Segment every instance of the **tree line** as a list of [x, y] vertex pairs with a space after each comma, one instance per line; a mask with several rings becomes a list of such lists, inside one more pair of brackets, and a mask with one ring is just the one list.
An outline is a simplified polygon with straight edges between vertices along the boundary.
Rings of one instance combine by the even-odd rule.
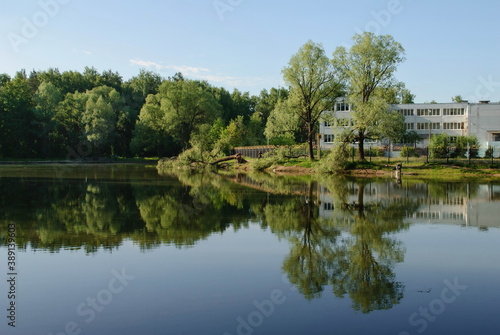
[[279, 97], [288, 95], [285, 88], [264, 90], [257, 96], [235, 89], [232, 93], [221, 87], [215, 87], [204, 81], [186, 79], [180, 72], [167, 79], [152, 71], [143, 70], [125, 82], [120, 74], [111, 70], [100, 72], [89, 66], [83, 71], [61, 71], [52, 68], [44, 71], [18, 71], [12, 78], [6, 74], [0, 75], [0, 158], [83, 158], [87, 156], [174, 156], [192, 146], [191, 141], [197, 138], [201, 141], [209, 134], [222, 153], [232, 146], [239, 145], [261, 144], [265, 142], [262, 136], [267, 119]]

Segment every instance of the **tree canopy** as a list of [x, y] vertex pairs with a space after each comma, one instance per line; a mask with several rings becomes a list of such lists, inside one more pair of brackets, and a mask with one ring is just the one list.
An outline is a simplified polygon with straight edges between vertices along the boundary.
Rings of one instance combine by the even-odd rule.
[[314, 159], [313, 145], [317, 131], [317, 123], [324, 112], [332, 109], [335, 98], [341, 94], [341, 86], [330, 61], [321, 45], [308, 40], [290, 60], [288, 66], [283, 69], [283, 79], [289, 87], [290, 94], [286, 101], [279, 104], [271, 113], [266, 132], [267, 138], [275, 136], [281, 132], [288, 137], [293, 132], [299, 130], [308, 144], [309, 150], [309, 158]]
[[354, 45], [348, 50], [344, 47], [337, 48], [333, 55], [333, 64], [335, 68], [348, 85], [348, 98], [350, 103], [355, 106], [353, 116], [355, 125], [353, 131], [354, 136], [353, 140], [358, 142], [359, 159], [364, 161], [364, 140], [375, 135], [380, 135], [380, 131], [388, 128], [379, 128], [380, 121], [391, 116], [389, 104], [393, 98], [387, 96], [387, 91], [396, 90], [398, 84], [394, 77], [397, 65], [405, 60], [403, 47], [389, 35], [377, 36], [369, 32], [354, 35]]

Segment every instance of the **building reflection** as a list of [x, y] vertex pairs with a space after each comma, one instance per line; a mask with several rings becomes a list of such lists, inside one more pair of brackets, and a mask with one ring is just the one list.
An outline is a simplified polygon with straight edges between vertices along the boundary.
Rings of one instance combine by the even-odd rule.
[[[407, 221], [412, 224], [450, 224], [468, 227], [476, 227], [480, 229], [500, 228], [500, 221], [496, 219], [498, 212], [497, 203], [500, 199], [500, 185], [488, 184], [481, 185], [472, 183], [437, 183], [413, 182], [403, 181], [401, 185], [394, 181], [370, 182], [364, 188], [364, 200], [368, 202], [379, 202], [383, 203], [403, 201], [405, 199], [410, 199], [418, 204], [418, 209], [414, 212], [408, 213], [406, 217]], [[319, 187], [319, 216], [325, 218], [334, 218], [350, 223], [354, 223], [354, 218], [346, 216], [344, 211], [336, 205], [337, 200], [335, 195], [324, 185]], [[348, 181], [346, 189], [347, 202], [353, 203], [357, 201], [360, 185], [355, 181]]]

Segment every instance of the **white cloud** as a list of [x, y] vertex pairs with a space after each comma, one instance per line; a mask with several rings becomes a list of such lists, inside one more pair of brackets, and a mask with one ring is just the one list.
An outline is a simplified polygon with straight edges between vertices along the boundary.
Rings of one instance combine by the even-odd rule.
[[128, 63], [147, 68], [152, 68], [158, 71], [165, 70], [173, 70], [177, 72], [181, 72], [185, 76], [220, 84], [222, 85], [235, 87], [242, 86], [256, 86], [266, 81], [262, 78], [250, 77], [238, 77], [213, 74], [211, 70], [206, 68], [183, 65], [165, 65], [156, 62], [143, 60], [137, 58], [135, 59], [130, 59]]
[[209, 70], [205, 68], [195, 67], [183, 65], [182, 66], [168, 65], [167, 64], [166, 68], [175, 70], [178, 72], [182, 72], [183, 74], [190, 75], [197, 75], [202, 72], [209, 72]]
[[130, 59], [129, 61], [131, 64], [140, 66], [148, 68], [154, 68], [158, 70], [166, 69], [167, 68], [163, 65], [150, 61], [146, 61], [139, 59]]
[[72, 51], [74, 52], [72, 53], [79, 53], [87, 55], [92, 55], [94, 54], [90, 51], [86, 50], [80, 50], [75, 47], [74, 47]]
[[128, 61], [132, 64], [148, 68], [153, 68], [159, 71], [160, 70], [171, 69], [189, 76], [190, 75], [195, 76], [203, 72], [209, 72], [209, 70], [205, 68], [197, 67], [182, 65], [181, 66], [175, 65], [165, 65], [155, 62], [151, 61], [147, 61], [139, 59], [131, 59]]

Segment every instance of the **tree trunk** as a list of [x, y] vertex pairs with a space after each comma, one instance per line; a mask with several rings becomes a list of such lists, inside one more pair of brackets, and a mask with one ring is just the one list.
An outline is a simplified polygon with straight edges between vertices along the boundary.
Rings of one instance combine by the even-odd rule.
[[314, 136], [313, 131], [314, 133], [314, 127], [311, 122], [309, 122], [308, 127], [308, 142], [309, 156], [310, 160], [314, 160], [314, 151], [313, 146]]
[[361, 132], [360, 130], [359, 134], [358, 145], [358, 149], [359, 153], [358, 153], [360, 162], [365, 160], [364, 145], [364, 141], [365, 137], [364, 136], [364, 132]]
[[237, 153], [237, 154], [230, 156], [225, 157], [214, 161], [209, 163], [211, 165], [215, 165], [220, 163], [223, 162], [231, 160], [237, 160], [238, 163], [242, 164], [247, 162], [242, 156], [240, 153]]

